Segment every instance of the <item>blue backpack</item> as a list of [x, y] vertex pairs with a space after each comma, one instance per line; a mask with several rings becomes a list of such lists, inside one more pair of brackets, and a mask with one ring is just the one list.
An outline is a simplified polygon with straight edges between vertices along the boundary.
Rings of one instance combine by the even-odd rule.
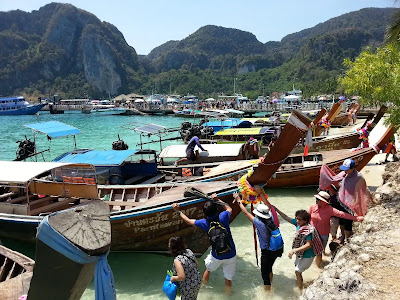
[[269, 245], [269, 250], [274, 251], [278, 250], [282, 248], [284, 244], [279, 227], [271, 232], [271, 235]]

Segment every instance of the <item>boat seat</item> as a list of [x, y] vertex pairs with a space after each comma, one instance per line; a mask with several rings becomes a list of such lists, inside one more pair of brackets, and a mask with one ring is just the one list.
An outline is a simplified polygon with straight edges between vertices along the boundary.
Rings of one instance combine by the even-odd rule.
[[160, 180], [165, 178], [165, 174], [159, 174], [141, 183], [144, 184], [152, 184], [158, 182]]
[[68, 198], [66, 199], [43, 206], [36, 209], [30, 210], [30, 215], [38, 215], [41, 213], [47, 213], [56, 211], [68, 208], [70, 205], [69, 203], [77, 200]]
[[144, 175], [140, 176], [135, 176], [125, 181], [125, 184], [128, 185], [132, 184], [137, 183], [144, 179], [147, 176], [143, 176]]
[[[25, 195], [23, 196], [22, 196], [12, 199], [8, 201], [5, 201], [5, 203], [14, 204], [23, 204], [21, 203], [27, 202], [27, 196]], [[38, 197], [37, 195], [30, 195], [29, 197], [29, 201], [31, 201], [39, 198]]]
[[57, 197], [54, 197], [48, 196], [43, 198], [35, 200], [30, 200], [29, 204], [30, 210], [35, 209], [44, 205], [44, 203], [50, 204], [52, 200], [57, 200]]
[[18, 195], [14, 192], [9, 192], [1, 195], [0, 196], [0, 201], [6, 201], [8, 198], [12, 198]]

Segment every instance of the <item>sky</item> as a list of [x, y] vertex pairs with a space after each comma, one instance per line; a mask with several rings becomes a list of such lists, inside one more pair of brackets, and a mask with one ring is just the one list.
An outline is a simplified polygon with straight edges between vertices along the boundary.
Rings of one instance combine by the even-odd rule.
[[[121, 31], [129, 45], [135, 48], [137, 54], [147, 54], [156, 47], [170, 40], [181, 40], [206, 25], [215, 25], [230, 28], [234, 28], [253, 33], [260, 42], [279, 41], [285, 36], [314, 26], [331, 18], [367, 7], [398, 7], [400, 3], [393, 0], [288, 0], [284, 1], [270, 0], [196, 0], [115, 0], [111, 1], [97, 0], [73, 0], [60, 2], [68, 3], [96, 15], [101, 21], [105, 21], [114, 25]], [[52, 1], [38, 0], [0, 0], [0, 11], [8, 11], [18, 9], [29, 12], [36, 10]]]

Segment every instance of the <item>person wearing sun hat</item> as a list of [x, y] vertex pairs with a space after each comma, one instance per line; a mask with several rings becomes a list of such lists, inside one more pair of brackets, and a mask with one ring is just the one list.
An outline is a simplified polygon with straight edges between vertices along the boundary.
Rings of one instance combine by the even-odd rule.
[[278, 217], [274, 208], [267, 200], [263, 191], [258, 185], [254, 189], [261, 196], [263, 203], [258, 204], [257, 208], [253, 212], [255, 216], [248, 212], [244, 205], [242, 204], [241, 199], [238, 193], [234, 193], [234, 198], [239, 204], [240, 208], [245, 215], [254, 225], [257, 231], [257, 234], [261, 251], [261, 273], [264, 283], [264, 289], [268, 292], [271, 288], [271, 284], [273, 277], [273, 273], [272, 268], [276, 259], [277, 258], [282, 256], [283, 252], [283, 240], [280, 233]]
[[[316, 195], [314, 195], [316, 202], [315, 204], [311, 205], [308, 211], [311, 217], [310, 223], [315, 227], [319, 234], [323, 245], [324, 250], [328, 241], [330, 230], [330, 220], [332, 216], [338, 217], [355, 221], [362, 221], [364, 217], [360, 216], [355, 216], [338, 210], [329, 205], [330, 203], [330, 196], [326, 191], [321, 191]], [[322, 267], [322, 253], [317, 255], [315, 260], [318, 267]]]

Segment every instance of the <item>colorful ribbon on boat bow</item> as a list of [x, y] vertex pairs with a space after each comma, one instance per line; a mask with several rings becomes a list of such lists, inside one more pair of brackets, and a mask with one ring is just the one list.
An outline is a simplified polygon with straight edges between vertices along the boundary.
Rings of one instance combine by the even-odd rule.
[[[253, 174], [254, 170], [250, 169], [247, 174], [243, 175], [238, 181], [237, 184], [240, 192], [243, 196], [242, 203], [244, 204], [248, 204], [252, 203], [255, 204], [259, 202], [262, 202], [262, 198], [260, 196], [253, 188], [246, 179]], [[269, 197], [265, 194], [266, 198], [268, 198]]]

